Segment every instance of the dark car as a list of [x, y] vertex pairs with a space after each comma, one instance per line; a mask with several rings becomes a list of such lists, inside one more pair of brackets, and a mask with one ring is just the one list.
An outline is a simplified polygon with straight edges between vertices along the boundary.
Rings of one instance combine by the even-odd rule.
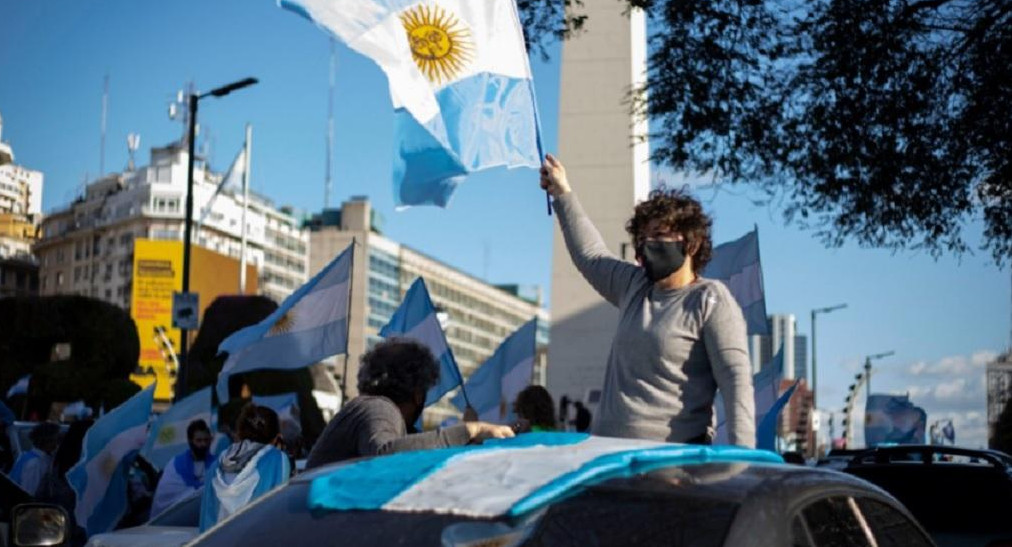
[[[567, 468], [564, 462], [579, 448], [542, 446], [536, 455], [507, 449], [480, 452], [470, 460], [455, 455], [440, 467], [416, 468], [409, 457], [388, 456], [313, 470], [249, 506], [196, 539], [195, 544], [203, 547], [277, 545], [507, 545], [764, 546], [791, 545], [799, 547], [859, 546], [931, 546], [932, 541], [902, 505], [884, 491], [861, 480], [837, 472], [775, 463], [778, 458], [768, 452], [671, 445], [637, 449], [636, 441], [590, 437], [599, 443], [613, 443], [625, 452]], [[545, 475], [544, 467], [560, 468], [561, 475], [533, 488], [517, 488], [530, 475]], [[436, 451], [424, 451], [413, 457], [430, 460]], [[404, 481], [404, 474], [418, 473], [417, 482]], [[384, 503], [386, 493], [395, 496]]]
[[1012, 545], [1012, 470], [1008, 456], [998, 452], [950, 447], [919, 445], [901, 445], [872, 449], [856, 455], [843, 471], [881, 487], [902, 502], [940, 545]]

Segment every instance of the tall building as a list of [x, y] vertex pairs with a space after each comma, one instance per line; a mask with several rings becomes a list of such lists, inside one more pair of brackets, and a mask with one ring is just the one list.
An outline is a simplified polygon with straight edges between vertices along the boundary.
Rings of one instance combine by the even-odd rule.
[[771, 335], [749, 335], [749, 342], [750, 358], [754, 372], [758, 372], [761, 368], [771, 361], [776, 354], [783, 348], [784, 354], [784, 379], [807, 379], [807, 357], [808, 353], [807, 336], [796, 334], [796, 321], [793, 314], [774, 314], [767, 317], [768, 329]]
[[32, 253], [32, 245], [36, 239], [37, 228], [41, 215], [41, 203], [43, 183], [43, 174], [16, 164], [13, 149], [10, 144], [2, 141], [3, 120], [0, 116], [0, 296], [28, 296], [38, 294], [38, 264]]
[[[326, 210], [314, 216], [305, 224], [310, 233], [310, 274], [314, 275], [354, 241], [356, 243], [352, 276], [348, 356], [337, 357], [334, 373], [346, 379], [348, 397], [357, 395], [356, 382], [359, 356], [379, 340], [378, 331], [388, 323], [412, 283], [420, 276], [424, 278], [434, 304], [445, 314], [444, 330], [461, 372], [466, 378], [493, 353], [503, 339], [532, 318], [539, 317], [538, 342], [539, 348], [533, 380], [544, 383], [549, 314], [541, 306], [540, 291], [525, 291], [523, 287], [492, 285], [408, 246], [397, 243], [382, 235], [382, 219], [364, 197], [353, 197], [338, 209]], [[437, 424], [446, 417], [457, 414], [445, 400], [426, 411], [426, 424]]]
[[[628, 92], [646, 80], [646, 19], [643, 12], [610, 0], [583, 0], [581, 10], [588, 17], [583, 31], [562, 44], [558, 151], [586, 213], [600, 232], [608, 248], [617, 256], [633, 259], [624, 226], [636, 203], [646, 198], [649, 191], [649, 146], [645, 138], [648, 131], [646, 120], [631, 116], [628, 104]], [[548, 388], [557, 399], [563, 396], [590, 403], [595, 402], [603, 385], [607, 361], [618, 318], [617, 310], [599, 296], [573, 266], [559, 231], [556, 226], [553, 248], [551, 315], [552, 323], [549, 353]]]
[[[67, 206], [48, 215], [41, 225], [42, 236], [34, 248], [40, 262], [40, 285], [42, 294], [78, 294], [98, 298], [129, 309], [131, 305], [134, 239], [173, 240], [183, 239], [187, 185], [187, 150], [177, 142], [166, 147], [152, 148], [149, 166], [108, 175], [88, 185], [83, 195]], [[247, 213], [247, 263], [258, 269], [260, 293], [280, 301], [308, 279], [308, 235], [289, 209], [276, 207], [266, 198], [251, 193]], [[205, 162], [198, 161], [194, 171], [194, 216], [196, 220], [209, 208], [203, 225], [194, 229], [193, 244], [229, 257], [239, 258], [243, 196], [223, 191], [211, 204], [211, 198], [222, 176], [209, 170]]]
[[986, 365], [988, 434], [989, 446], [993, 447], [994, 437], [994, 430], [1000, 416], [1012, 395], [1012, 349], [999, 357]]

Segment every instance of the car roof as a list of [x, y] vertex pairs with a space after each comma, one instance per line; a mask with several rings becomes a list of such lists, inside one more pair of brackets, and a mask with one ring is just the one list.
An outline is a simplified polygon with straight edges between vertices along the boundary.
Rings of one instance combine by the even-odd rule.
[[[842, 489], [880, 490], [855, 477], [823, 469], [784, 464], [774, 453], [730, 447], [710, 447], [654, 443], [645, 448], [643, 442], [589, 437], [599, 444], [613, 444], [621, 453], [621, 462], [610, 456], [581, 464], [554, 478], [536, 469], [574, 452], [573, 446], [526, 446], [521, 450], [511, 450], [508, 442], [495, 452], [458, 450], [447, 462], [425, 468], [414, 477], [397, 477], [404, 467], [411, 468], [410, 458], [432, 458], [440, 451], [420, 451], [411, 456], [400, 454], [337, 464], [311, 470], [294, 479], [294, 484], [309, 484], [309, 505], [312, 510], [335, 511], [360, 510], [426, 511], [458, 514], [476, 517], [517, 516], [537, 509], [573, 492], [593, 488], [665, 489], [676, 484], [682, 493], [741, 503], [746, 497], [785, 494], [798, 495], [808, 490], [817, 491], [830, 483]], [[513, 483], [526, 481], [525, 475], [539, 475], [526, 489]]]

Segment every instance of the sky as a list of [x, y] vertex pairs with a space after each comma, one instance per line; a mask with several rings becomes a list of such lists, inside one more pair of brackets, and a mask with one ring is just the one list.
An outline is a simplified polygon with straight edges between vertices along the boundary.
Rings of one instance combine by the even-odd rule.
[[[241, 146], [245, 123], [253, 125], [252, 184], [254, 191], [310, 214], [323, 208], [330, 45], [327, 36], [309, 22], [277, 7], [272, 0], [184, 0], [176, 2], [0, 0], [0, 113], [3, 117], [3, 139], [14, 147], [17, 163], [45, 173], [43, 210], [61, 209], [82, 191], [84, 182], [99, 175], [103, 77], [110, 78], [105, 171], [121, 171], [127, 162], [126, 134], [140, 133], [139, 166], [147, 163], [149, 149], [178, 139], [184, 128], [167, 117], [168, 105], [190, 80], [202, 91], [252, 75], [261, 83], [226, 97], [201, 101], [199, 117], [203, 136], [210, 141], [211, 168], [225, 170]], [[742, 188], [698, 188], [697, 194], [714, 217], [715, 243], [739, 237], [755, 226], [759, 228], [768, 313], [794, 313], [799, 333], [810, 333], [809, 310], [844, 302], [849, 308], [818, 318], [819, 406], [838, 410], [865, 356], [893, 349], [895, 355], [875, 363], [874, 391], [908, 394], [929, 412], [929, 420], [954, 418], [958, 443], [976, 447], [986, 443], [984, 364], [1010, 345], [1012, 272], [995, 268], [987, 253], [933, 259], [925, 254], [861, 248], [853, 243], [828, 250], [808, 232], [784, 224], [776, 207], [754, 205], [754, 194]], [[537, 284], [550, 290], [553, 217], [547, 217], [535, 171], [498, 169], [472, 176], [457, 190], [449, 209], [423, 208], [394, 211], [391, 187], [393, 116], [384, 75], [371, 61], [337, 45], [333, 207], [350, 196], [367, 195], [384, 218], [384, 234], [493, 283]], [[548, 62], [532, 59], [546, 151], [556, 150], [560, 48], [554, 46]], [[967, 220], [970, 243], [979, 243], [980, 221]], [[654, 181], [682, 180], [663, 169], [654, 170]]]

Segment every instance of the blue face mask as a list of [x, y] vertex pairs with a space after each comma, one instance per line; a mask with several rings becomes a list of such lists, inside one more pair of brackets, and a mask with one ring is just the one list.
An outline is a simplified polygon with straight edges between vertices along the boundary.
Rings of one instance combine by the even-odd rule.
[[637, 256], [645, 269], [647, 276], [652, 282], [656, 282], [669, 276], [680, 269], [684, 265], [686, 258], [684, 250], [684, 242], [676, 241], [645, 241], [637, 250]]

